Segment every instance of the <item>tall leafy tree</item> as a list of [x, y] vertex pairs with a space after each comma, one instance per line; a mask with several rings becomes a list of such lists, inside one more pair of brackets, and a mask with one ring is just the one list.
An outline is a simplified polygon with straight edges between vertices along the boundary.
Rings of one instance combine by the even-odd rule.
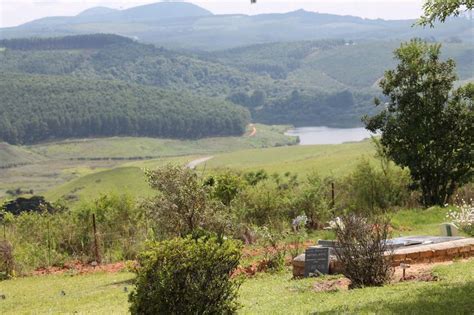
[[[390, 158], [399, 165], [410, 169], [412, 178], [421, 187], [423, 203], [427, 206], [444, 204], [453, 193], [456, 187], [472, 179], [474, 155], [473, 145], [474, 141], [474, 117], [473, 113], [474, 93], [474, 84], [469, 84], [453, 91], [453, 84], [456, 79], [454, 61], [450, 60], [444, 61], [440, 60], [440, 45], [426, 43], [419, 40], [412, 40], [395, 51], [395, 55], [399, 62], [398, 68], [386, 72], [380, 85], [389, 101], [380, 113], [370, 118], [365, 118], [366, 128], [373, 132], [382, 132], [381, 142]], [[381, 105], [380, 101], [376, 99], [376, 105]]]

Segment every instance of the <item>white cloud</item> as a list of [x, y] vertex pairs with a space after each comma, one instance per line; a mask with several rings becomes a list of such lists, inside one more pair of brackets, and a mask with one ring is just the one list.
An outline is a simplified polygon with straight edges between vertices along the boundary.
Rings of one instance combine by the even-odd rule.
[[[277, 12], [287, 12], [303, 8], [304, 10], [347, 15], [354, 15], [369, 18], [400, 19], [413, 18], [420, 16], [422, 0], [295, 0], [257, 0], [257, 4], [251, 5], [249, 0], [192, 0], [186, 2], [192, 2], [205, 8], [217, 14], [229, 14], [233, 13], [254, 14]], [[62, 16], [75, 15], [88, 8], [96, 6], [105, 6], [118, 9], [123, 9], [139, 5], [157, 2], [157, 0], [0, 0], [0, 27], [17, 25], [46, 16]]]

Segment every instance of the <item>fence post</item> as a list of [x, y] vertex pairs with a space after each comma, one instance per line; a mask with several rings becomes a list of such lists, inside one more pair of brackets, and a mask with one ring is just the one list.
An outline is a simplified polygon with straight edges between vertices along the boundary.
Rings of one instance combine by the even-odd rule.
[[95, 214], [93, 212], [92, 217], [93, 224], [94, 242], [94, 251], [96, 262], [100, 264], [101, 262], [101, 260], [99, 252], [98, 235], [97, 233], [96, 220]]
[[334, 208], [335, 204], [335, 187], [334, 182], [331, 182], [331, 208]]
[[50, 219], [48, 219], [47, 224], [47, 237], [48, 255], [48, 267], [52, 266], [51, 265], [51, 248], [50, 225]]

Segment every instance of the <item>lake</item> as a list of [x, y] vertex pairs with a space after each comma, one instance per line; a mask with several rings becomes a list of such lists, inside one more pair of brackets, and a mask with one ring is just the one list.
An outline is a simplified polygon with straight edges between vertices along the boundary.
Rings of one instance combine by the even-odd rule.
[[371, 137], [373, 134], [361, 127], [357, 128], [333, 128], [321, 126], [319, 127], [305, 127], [295, 128], [290, 130], [285, 133], [285, 135], [294, 136], [298, 136], [300, 140], [300, 145], [332, 144], [340, 144], [346, 142], [351, 142], [360, 141]]

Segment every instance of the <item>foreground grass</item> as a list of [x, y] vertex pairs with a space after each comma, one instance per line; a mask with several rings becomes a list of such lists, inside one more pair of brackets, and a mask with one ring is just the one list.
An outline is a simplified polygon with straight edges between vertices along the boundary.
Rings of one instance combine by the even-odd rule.
[[[474, 297], [474, 258], [467, 262], [457, 262], [451, 265], [435, 267], [435, 272], [441, 280], [436, 282], [409, 282], [393, 284], [377, 288], [369, 288], [327, 293], [317, 293], [312, 290], [313, 284], [321, 279], [292, 280], [289, 272], [271, 275], [265, 274], [246, 280], [240, 290], [240, 301], [243, 306], [239, 313], [246, 314], [263, 314], [360, 313], [434, 314], [472, 314]], [[66, 313], [87, 314], [126, 314], [128, 309], [127, 292], [133, 287], [130, 281], [135, 277], [129, 273], [121, 273], [111, 274], [100, 273], [80, 276], [63, 275], [22, 278], [0, 282], [0, 293], [6, 295], [6, 300], [0, 300], [0, 309], [3, 314], [62, 314]], [[65, 295], [60, 294], [63, 290]]]
[[[130, 273], [118, 273], [114, 274], [98, 273], [88, 275], [74, 276], [66, 275], [31, 277], [17, 279], [0, 282], [0, 292], [6, 296], [6, 300], [0, 300], [0, 313], [7, 314], [63, 314], [68, 313], [91, 314], [125, 314], [128, 308], [127, 295], [124, 288], [131, 288], [130, 280], [135, 276]], [[61, 291], [65, 292], [63, 296]]]
[[462, 262], [447, 266], [435, 267], [435, 273], [441, 278], [440, 282], [411, 282], [399, 283], [377, 288], [366, 288], [347, 291], [326, 293], [316, 293], [312, 291], [312, 286], [316, 280], [311, 279], [299, 280], [291, 280], [290, 275], [264, 275], [258, 278], [249, 280], [243, 286], [241, 292], [241, 300], [244, 305], [243, 314], [292, 314], [359, 313], [370, 313], [385, 314], [389, 313], [406, 314], [469, 314], [473, 312], [474, 290], [474, 260], [467, 262]]

